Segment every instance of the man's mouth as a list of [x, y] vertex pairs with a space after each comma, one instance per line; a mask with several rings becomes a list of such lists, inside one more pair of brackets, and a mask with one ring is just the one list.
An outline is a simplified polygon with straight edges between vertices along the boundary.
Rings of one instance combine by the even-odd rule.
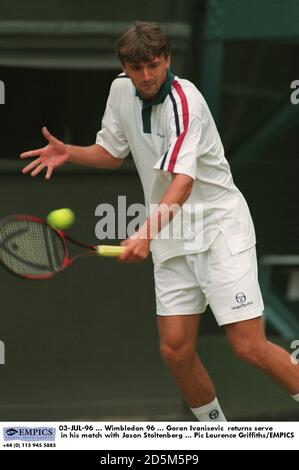
[[149, 88], [154, 85], [156, 84], [153, 82], [149, 82], [151, 83], [145, 83], [141, 84], [141, 87], [145, 88]]

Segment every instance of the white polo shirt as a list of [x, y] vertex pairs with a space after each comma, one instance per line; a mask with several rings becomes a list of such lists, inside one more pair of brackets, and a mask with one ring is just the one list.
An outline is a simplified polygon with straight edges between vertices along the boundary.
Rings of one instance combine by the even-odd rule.
[[[102, 129], [97, 133], [96, 143], [103, 147], [116, 158], [124, 158], [131, 152], [142, 183], [146, 205], [149, 213], [153, 204], [158, 204], [163, 194], [171, 182], [171, 174], [176, 173], [189, 175], [194, 181], [191, 194], [180, 213], [174, 218], [183, 220], [184, 229], [179, 238], [175, 236], [170, 240], [157, 238], [150, 243], [154, 262], [158, 263], [175, 256], [206, 251], [221, 230], [232, 255], [255, 245], [255, 233], [249, 210], [245, 200], [233, 181], [229, 165], [224, 155], [224, 150], [214, 120], [202, 95], [192, 83], [169, 74], [156, 99], [151, 102], [143, 102], [129, 78], [121, 73], [112, 83], [102, 124]], [[175, 229], [169, 233], [177, 233]]]

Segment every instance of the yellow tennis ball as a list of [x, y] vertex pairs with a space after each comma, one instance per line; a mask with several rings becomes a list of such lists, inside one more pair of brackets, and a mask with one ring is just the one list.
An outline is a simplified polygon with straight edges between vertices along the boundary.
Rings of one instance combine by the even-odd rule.
[[50, 212], [47, 217], [47, 221], [49, 225], [55, 228], [63, 230], [68, 228], [74, 223], [75, 217], [74, 213], [71, 209], [67, 208], [64, 208], [56, 210]]

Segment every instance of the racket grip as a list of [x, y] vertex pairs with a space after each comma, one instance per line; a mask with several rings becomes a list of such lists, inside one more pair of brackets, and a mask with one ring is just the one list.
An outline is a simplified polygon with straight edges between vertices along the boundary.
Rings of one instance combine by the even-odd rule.
[[101, 256], [112, 257], [116, 257], [120, 255], [125, 251], [125, 247], [109, 245], [101, 245], [97, 246], [97, 253]]

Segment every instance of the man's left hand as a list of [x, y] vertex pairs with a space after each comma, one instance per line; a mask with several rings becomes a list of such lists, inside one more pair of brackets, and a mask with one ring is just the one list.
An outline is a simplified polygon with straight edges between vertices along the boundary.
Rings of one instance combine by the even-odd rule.
[[150, 251], [150, 240], [146, 239], [134, 238], [133, 237], [127, 239], [121, 243], [121, 246], [126, 247], [126, 249], [123, 254], [118, 257], [118, 260], [122, 262], [141, 262], [145, 260], [148, 256]]

